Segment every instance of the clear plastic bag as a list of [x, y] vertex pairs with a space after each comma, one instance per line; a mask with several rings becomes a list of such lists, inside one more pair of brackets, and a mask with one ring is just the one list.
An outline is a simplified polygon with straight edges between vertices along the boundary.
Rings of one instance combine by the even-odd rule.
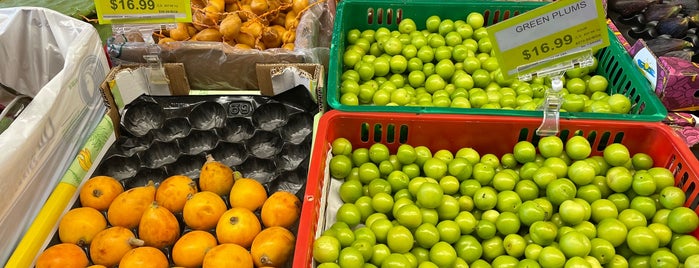
[[[256, 63], [321, 63], [327, 69], [328, 59], [334, 20], [334, 0], [328, 0], [314, 5], [304, 12], [296, 29], [295, 49], [293, 51], [279, 48], [260, 50], [252, 49], [248, 50], [238, 49], [222, 42], [183, 41], [160, 44], [160, 58], [165, 63], [183, 63], [192, 89], [211, 90], [235, 90], [258, 89], [255, 69]], [[147, 45], [138, 35], [128, 34], [123, 36], [114, 36], [108, 40], [107, 49], [113, 65], [140, 63], [145, 63], [143, 56], [147, 54]]]
[[20, 7], [0, 9], [0, 62], [6, 63], [0, 71], [0, 82], [21, 94], [29, 96], [33, 99], [7, 129], [0, 136], [0, 169], [3, 174], [0, 178], [0, 194], [3, 200], [0, 205], [0, 239], [5, 245], [0, 252], [0, 264], [5, 262], [22, 236], [77, 153], [106, 111], [99, 90], [99, 86], [109, 69], [99, 35], [92, 25], [51, 10], [42, 8]]

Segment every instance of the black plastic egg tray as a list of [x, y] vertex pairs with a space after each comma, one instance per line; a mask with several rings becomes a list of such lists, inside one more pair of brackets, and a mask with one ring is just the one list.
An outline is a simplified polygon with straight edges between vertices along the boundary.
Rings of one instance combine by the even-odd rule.
[[310, 155], [314, 117], [317, 112], [317, 105], [310, 101], [309, 92], [301, 86], [274, 97], [257, 95], [183, 96], [143, 96], [128, 105], [124, 110], [120, 124], [120, 135], [100, 163], [94, 175], [107, 175], [121, 180], [126, 188], [143, 185], [152, 179], [156, 184], [171, 175], [185, 175], [196, 180], [208, 154], [217, 160], [241, 172], [244, 177], [254, 178], [264, 184], [269, 192], [284, 190], [298, 193], [304, 185]]
[[[318, 111], [318, 105], [313, 101], [309, 91], [304, 86], [299, 86], [272, 97], [255, 95], [149, 96], [142, 96], [126, 106], [122, 114], [119, 130], [120, 134], [108, 150], [90, 177], [105, 175], [118, 179], [126, 189], [145, 185], [152, 180], [156, 187], [165, 179], [173, 175], [186, 175], [196, 181], [208, 154], [241, 173], [243, 177], [254, 178], [262, 183], [269, 194], [282, 190], [292, 192], [302, 200], [305, 190], [313, 136], [314, 118]], [[183, 222], [181, 213], [176, 213], [182, 234], [191, 230]], [[49, 240], [48, 246], [61, 243], [56, 231]], [[289, 230], [297, 233], [298, 220]], [[162, 250], [171, 260], [170, 247]], [[77, 199], [70, 207], [75, 208], [81, 205]], [[82, 245], [83, 249], [89, 255], [89, 245]], [[221, 196], [229, 207], [228, 196]], [[214, 235], [216, 230], [210, 230]]]

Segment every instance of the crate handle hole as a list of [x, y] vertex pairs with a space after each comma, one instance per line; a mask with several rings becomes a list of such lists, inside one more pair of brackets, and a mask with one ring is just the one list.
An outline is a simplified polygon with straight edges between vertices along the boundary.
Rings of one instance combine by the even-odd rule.
[[[491, 17], [490, 16], [491, 14], [489, 10], [484, 10], [482, 14], [484, 18], [484, 20], [487, 24], [487, 22], [491, 21]], [[492, 18], [492, 20], [495, 20], [495, 18]]]
[[493, 15], [493, 19], [492, 24], [495, 24], [499, 22], [500, 11], [499, 10], [495, 10]]
[[393, 124], [389, 124], [387, 125], [386, 134], [386, 142], [390, 144], [395, 142], [395, 127]]
[[381, 140], [383, 133], [383, 128], [381, 124], [376, 124], [374, 127], [374, 142], [376, 142], [378, 143], [382, 141], [382, 138]]
[[597, 140], [597, 135], [596, 131], [591, 131], [587, 136], [587, 138], [591, 145], [592, 146], [594, 147], [595, 143]]
[[399, 143], [401, 143], [402, 144], [407, 142], [408, 138], [408, 125], [402, 125], [400, 126], [399, 135]]
[[[693, 200], [692, 199], [690, 205], [689, 203], [689, 208], [696, 210], [699, 205], [699, 196], [695, 196]], [[695, 183], [693, 182], [692, 181], [690, 186], [693, 190], [695, 187]], [[691, 192], [686, 192], [687, 193], [687, 197], [688, 199]]]
[[369, 24], [373, 24], [374, 18], [374, 9], [372, 8], [368, 8], [367, 11], [367, 23]]
[[403, 16], [402, 12], [402, 8], [401, 10], [400, 8], [396, 10], [396, 24], [399, 24], [402, 20], [402, 16]]
[[531, 139], [531, 143], [535, 146], [538, 146], [538, 143], [541, 138], [539, 135], [538, 136], [534, 130], [532, 133]]
[[377, 11], [377, 24], [383, 24], [383, 12], [384, 14], [383, 8], [378, 8]]
[[615, 143], [622, 143], [624, 135], [624, 133], [622, 132], [620, 132], [616, 134], [614, 140]]
[[[686, 194], [686, 199], [689, 200], [696, 187], [696, 185], [694, 182], [690, 182], [689, 185], [689, 186], [685, 192]], [[696, 209], [696, 208], [699, 203], [699, 198], [695, 198], [692, 203], [692, 209]]]
[[360, 140], [363, 142], [368, 142], [369, 138], [369, 124], [367, 123], [362, 123], [360, 130]]
[[689, 174], [686, 173], [688, 172], [684, 172], [680, 178], [680, 179], [677, 183], [677, 187], [681, 188], [684, 187], [684, 184], [687, 183], [687, 179], [689, 179]]
[[564, 129], [560, 131], [560, 135], [559, 136], [561, 140], [565, 143], [568, 139], [570, 132], [569, 130], [565, 129]]
[[518, 141], [528, 141], [528, 130], [527, 128], [524, 128], [520, 129], [519, 138], [518, 136]]
[[386, 22], [389, 26], [390, 25], [393, 23], [393, 9], [388, 9], [386, 10], [387, 14], [387, 18]]
[[602, 151], [606, 148], [608, 141], [609, 143], [610, 134], [611, 136], [610, 132], [604, 132], [600, 138], [599, 145], [598, 143], [597, 149], [598, 151]]
[[[678, 163], [677, 166], [676, 165], [673, 171], [672, 170], [673, 175], [677, 176], [682, 170], [682, 163]], [[682, 181], [681, 183], [683, 184], [688, 178], [687, 174], [685, 173], [681, 179]], [[673, 163], [675, 158], [673, 154]]]
[[510, 12], [509, 10], [505, 10], [503, 13], [503, 20], [509, 19], [510, 17]]

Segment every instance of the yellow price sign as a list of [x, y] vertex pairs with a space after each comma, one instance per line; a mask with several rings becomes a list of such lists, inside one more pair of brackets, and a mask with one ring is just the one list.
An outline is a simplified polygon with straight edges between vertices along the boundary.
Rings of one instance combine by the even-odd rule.
[[[487, 27], [487, 30], [504, 76], [511, 77], [518, 75], [518, 68], [522, 66], [529, 66], [543, 60], [547, 60], [545, 65], [553, 65], [567, 59], [566, 55], [589, 49], [596, 50], [609, 45], [609, 39], [603, 6], [601, 0], [561, 0], [543, 6]], [[527, 72], [535, 72], [537, 68], [526, 68]], [[542, 68], [547, 66], [538, 66]]]
[[124, 23], [163, 23], [186, 22], [192, 22], [191, 1], [187, 0], [94, 0], [98, 18], [99, 24]]

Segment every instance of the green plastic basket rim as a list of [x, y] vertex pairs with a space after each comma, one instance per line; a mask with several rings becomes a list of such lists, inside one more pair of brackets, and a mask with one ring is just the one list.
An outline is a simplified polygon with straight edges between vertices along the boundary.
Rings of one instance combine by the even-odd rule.
[[[543, 117], [543, 111], [539, 110], [531, 111], [508, 109], [459, 108], [426, 106], [391, 106], [361, 105], [353, 106], [339, 103], [339, 81], [342, 69], [338, 54], [344, 45], [339, 42], [344, 42], [341, 36], [346, 30], [343, 24], [345, 9], [349, 9], [358, 4], [400, 4], [401, 8], [415, 6], [434, 5], [433, 1], [415, 0], [404, 0], [399, 3], [391, 1], [344, 0], [337, 6], [336, 18], [330, 50], [328, 77], [326, 92], [326, 100], [330, 108], [342, 111], [355, 112], [387, 112], [426, 113], [497, 115], [534, 117]], [[615, 37], [612, 31], [608, 29], [610, 45], [599, 52], [603, 51], [618, 59], [619, 68], [627, 72], [636, 72], [628, 77], [632, 86], [637, 90], [636, 94], [640, 97], [639, 102], [635, 102], [632, 97], [632, 105], [643, 105], [642, 110], [637, 114], [622, 114], [579, 112], [560, 112], [560, 119], [591, 119], [660, 122], [667, 116], [667, 110], [651, 88], [650, 82], [646, 80], [633, 64], [631, 58], [628, 53]], [[468, 1], [464, 2], [454, 1], [439, 4], [455, 6], [467, 4], [486, 5], [492, 8], [497, 8], [499, 4], [504, 8], [513, 5], [535, 8], [544, 5], [545, 2], [480, 1]]]

